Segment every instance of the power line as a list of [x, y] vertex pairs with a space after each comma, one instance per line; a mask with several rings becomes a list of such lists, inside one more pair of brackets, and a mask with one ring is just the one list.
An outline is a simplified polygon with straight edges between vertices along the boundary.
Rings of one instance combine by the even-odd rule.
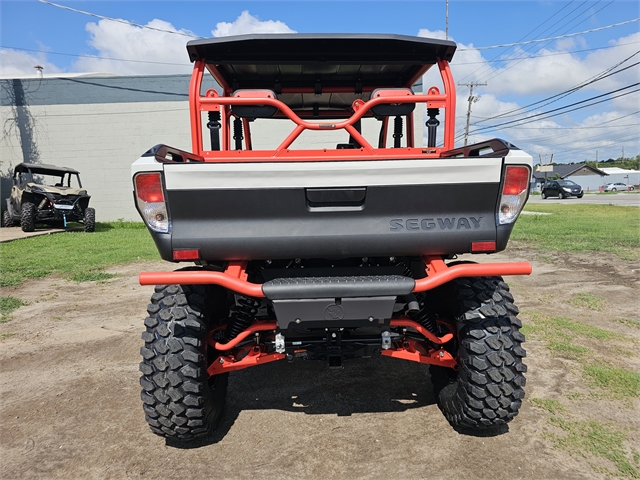
[[[500, 75], [501, 75], [509, 69], [514, 67], [524, 61], [522, 60], [514, 62], [515, 64], [510, 65], [506, 68], [500, 71], [494, 72], [489, 78], [485, 78], [486, 81], [488, 81]], [[615, 0], [611, 0], [610, 2], [601, 8], [584, 19], [577, 25], [571, 28], [574, 28], [581, 24], [588, 19], [594, 16], [599, 12], [611, 4]], [[552, 42], [550, 41], [542, 45], [540, 45], [536, 51], [539, 51], [546, 46]], [[560, 27], [551, 33], [555, 33], [559, 30], [565, 26]], [[601, 1], [602, 0], [598, 0], [595, 5]], [[566, 24], [570, 23], [575, 19], [573, 19]], [[582, 12], [578, 17], [582, 15], [582, 14], [586, 12]], [[583, 3], [587, 3], [587, 0]], [[566, 32], [561, 33], [567, 33]]]
[[[602, 103], [621, 97], [640, 91], [640, 88], [635, 90], [605, 99], [586, 105], [581, 106], [576, 108], [544, 117], [537, 119], [533, 119], [529, 121], [522, 121], [521, 125], [527, 124], [531, 123], [535, 121], [543, 120], [568, 113], [585, 108], [586, 108]], [[472, 133], [473, 134], [477, 133], [482, 130], [477, 130]], [[494, 129], [496, 128], [490, 127], [486, 127], [486, 129]], [[559, 109], [563, 109], [567, 107], [562, 107]], [[629, 86], [624, 88], [630, 88]], [[510, 126], [505, 128], [511, 128]], [[582, 103], [581, 101], [577, 103]]]
[[[145, 25], [138, 24], [124, 20], [105, 16], [85, 11], [43, 0], [38, 0], [38, 2], [77, 13], [97, 18], [160, 32], [165, 33], [175, 34], [192, 38], [205, 39], [206, 37], [199, 36], [182, 32], [156, 28]], [[559, 36], [541, 39], [536, 39], [523, 42], [518, 42], [507, 44], [489, 46], [457, 49], [460, 51], [477, 50], [483, 50], [509, 47], [554, 40], [595, 32], [628, 24], [639, 21], [640, 17], [630, 20], [580, 32], [576, 32]]]
[[[628, 57], [614, 65], [606, 69], [580, 84], [574, 86], [569, 89], [538, 101], [495, 116], [486, 118], [478, 122], [474, 125], [493, 119], [511, 116], [514, 113], [545, 102], [541, 107], [543, 107], [561, 99], [591, 84], [622, 72], [634, 66], [638, 65], [638, 62], [615, 72], [611, 72], [613, 70], [640, 53], [640, 51], [634, 53]], [[527, 113], [532, 110], [528, 110], [522, 113]], [[556, 100], [548, 101], [554, 99]]]
[[[556, 131], [561, 130], [578, 130], [597, 129], [601, 129], [601, 126], [594, 126], [572, 127], [559, 126], [549, 127], [522, 127], [514, 126], [508, 128], [518, 130], [552, 130]], [[608, 128], [636, 127], [640, 124], [625, 124], [623, 125], [617, 125]], [[565, 134], [560, 133], [556, 136], [561, 136]], [[549, 138], [547, 135], [543, 138]], [[529, 140], [535, 140], [534, 138]]]
[[42, 118], [57, 117], [77, 117], [92, 116], [117, 115], [135, 115], [149, 113], [183, 112], [187, 113], [189, 112], [188, 105], [183, 108], [170, 109], [148, 110], [138, 110], [126, 112], [95, 112], [85, 113], [63, 114], [51, 114], [47, 113], [41, 116]]
[[485, 130], [496, 129], [503, 126], [515, 123], [519, 123], [518, 127], [535, 121], [541, 120], [591, 106], [623, 96], [633, 93], [639, 90], [639, 89], [609, 98], [573, 109], [561, 112], [541, 118], [536, 118], [561, 110], [588, 102], [640, 85], [640, 82], [592, 97], [561, 107], [517, 120], [510, 121], [499, 124], [482, 127], [470, 133], [474, 134]]
[[528, 56], [516, 57], [512, 57], [505, 59], [495, 59], [476, 62], [469, 62], [457, 63], [453, 60], [451, 64], [457, 66], [466, 65], [506, 62], [510, 60], [529, 59], [534, 59], [548, 57], [552, 56], [569, 55], [576, 53], [580, 53], [601, 50], [606, 49], [617, 48], [623, 46], [631, 45], [635, 45], [637, 43], [623, 43], [625, 44], [620, 44], [601, 47], [597, 47], [589, 49], [574, 50], [569, 52], [560, 52], [536, 55]]
[[[518, 40], [518, 42], [523, 41], [529, 35], [535, 32], [535, 31], [553, 18], [574, 2], [574, 0], [572, 0], [564, 6], [541, 24], [537, 27], [532, 30]], [[477, 72], [472, 72], [467, 75], [458, 81], [463, 81], [470, 76]], [[492, 61], [496, 60], [501, 54], [496, 54], [492, 59]], [[481, 72], [489, 66], [487, 64], [478, 71]], [[543, 33], [547, 31], [545, 30]]]
[[[640, 20], [640, 18], [635, 18], [635, 19], [601, 27], [580, 32], [576, 32], [555, 37], [540, 39], [536, 39], [524, 42], [518, 42], [509, 44], [505, 44], [481, 47], [465, 48], [458, 49], [459, 51], [484, 50], [498, 48], [502, 48], [521, 45], [525, 45], [533, 43], [537, 43], [565, 38], [590, 33], [620, 26], [636, 22]], [[43, 1], [45, 0], [38, 0]]]
[[38, 0], [38, 2], [59, 8], [81, 14], [101, 19], [115, 22], [164, 33], [175, 34], [192, 38], [203, 39], [206, 37], [203, 37], [178, 31], [167, 30], [134, 23], [124, 20], [104, 16], [62, 5], [50, 2], [46, 0]]
[[[608, 139], [614, 138], [614, 139], [618, 136], [627, 134], [626, 132], [633, 131], [629, 128], [623, 131], [619, 131], [614, 133], [610, 132], [603, 132], [599, 134], [589, 136], [589, 138], [580, 140], [586, 142], [592, 142], [596, 141], [600, 144], [602, 138], [610, 138]], [[574, 141], [563, 142], [559, 143], [554, 143], [554, 148], [565, 145], [572, 144], [576, 143], [575, 139]], [[573, 149], [579, 149], [579, 147]]]
[[185, 66], [189, 66], [191, 63], [177, 63], [163, 62], [151, 61], [135, 60], [116, 58], [99, 56], [79, 54], [73, 54], [56, 52], [52, 52], [44, 50], [29, 49], [25, 48], [6, 46], [0, 45], [0, 48], [10, 49], [24, 51], [57, 55], [77, 57], [97, 59], [118, 61], [136, 63], [142, 63], [155, 64], [166, 65]]
[[[99, 56], [95, 55], [77, 54], [50, 51], [46, 50], [31, 49], [12, 46], [0, 45], [0, 48], [46, 54], [64, 56], [98, 59], [136, 63], [142, 63], [166, 65], [185, 66], [190, 66], [190, 63], [181, 63], [163, 62], [127, 59]], [[577, 53], [607, 49], [616, 48], [629, 45], [633, 45], [635, 43], [627, 43], [610, 46], [598, 47], [590, 49], [575, 50], [570, 52], [561, 52], [537, 55], [535, 56], [516, 57], [512, 59], [530, 59], [541, 58], [551, 56], [569, 55]], [[482, 64], [489, 62], [502, 62], [505, 60], [488, 60], [484, 62], [476, 62], [454, 63], [457, 66], [463, 65]]]
[[[624, 125], [607, 125], [623, 119], [629, 116], [636, 114], [640, 112], [633, 112], [635, 113], [620, 117], [601, 123], [596, 127], [574, 127], [577, 128], [582, 128], [599, 129], [606, 130], [602, 133], [598, 134], [590, 134], [587, 140], [580, 138], [560, 143], [554, 143], [554, 146], [563, 145], [574, 143], [581, 141], [587, 141], [604, 136], [609, 136], [612, 134], [608, 129], [619, 127], [629, 128], [638, 127], [638, 124]], [[568, 127], [556, 127], [555, 130], [561, 130], [557, 135], [544, 135], [540, 137], [527, 138], [527, 142], [533, 142], [544, 141], [548, 144], [548, 140], [566, 135], [565, 131]], [[517, 129], [523, 128], [536, 129], [536, 127], [511, 127]], [[547, 129], [547, 127], [543, 127], [539, 130]], [[619, 134], [622, 132], [619, 131], [614, 134]]]
[[[588, 2], [585, 0], [583, 2], [561, 18], [552, 25], [542, 32], [538, 37], [542, 36], [548, 32], [551, 32], [547, 36], [559, 34], [563, 34], [568, 33], [569, 30], [559, 32], [562, 27], [559, 27], [554, 30], [552, 30], [557, 24], [562, 22], [568, 17], [572, 15], [583, 6]], [[537, 46], [537, 51], [539, 51], [542, 47], [547, 45], [550, 41], [541, 47], [540, 44], [533, 44], [526, 46], [522, 47], [524, 51], [529, 51], [533, 48]], [[477, 73], [483, 73], [484, 76], [491, 75], [491, 65], [487, 65]], [[509, 57], [512, 57], [516, 55], [516, 52], [509, 54]], [[581, 12], [576, 15], [578, 16], [582, 15], [583, 12]], [[509, 50], [515, 47], [510, 47], [506, 50]], [[512, 66], [507, 66], [506, 69], [510, 68]], [[569, 5], [573, 3], [573, 0], [572, 1]]]
[[[635, 132], [624, 137], [618, 138], [614, 138], [612, 142], [606, 145], [603, 145], [602, 141], [598, 142], [597, 146], [601, 146], [605, 148], [613, 148], [613, 147], [629, 140], [637, 140], [637, 134]], [[572, 152], [576, 152], [593, 151], [593, 145], [588, 146], [583, 148], [576, 148], [564, 150], [556, 153], [556, 155], [562, 154], [566, 154]]]

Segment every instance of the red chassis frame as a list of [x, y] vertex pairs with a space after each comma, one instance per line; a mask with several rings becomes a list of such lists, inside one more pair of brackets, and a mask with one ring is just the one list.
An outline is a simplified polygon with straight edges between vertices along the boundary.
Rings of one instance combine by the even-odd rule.
[[[268, 353], [262, 344], [246, 345], [236, 349], [240, 343], [259, 332], [276, 333], [277, 325], [274, 321], [256, 322], [225, 345], [209, 337], [209, 346], [222, 353], [208, 367], [209, 376], [246, 368], [284, 359], [286, 355], [282, 353]], [[225, 272], [198, 271], [156, 272], [141, 272], [138, 282], [142, 285], [175, 284], [207, 284], [218, 285], [244, 295], [260, 298], [265, 298], [261, 285], [248, 282], [246, 271], [247, 261], [229, 263]], [[424, 256], [426, 277], [415, 281], [414, 292], [423, 292], [444, 284], [456, 278], [466, 277], [508, 275], [529, 275], [533, 269], [528, 262], [480, 264], [460, 264], [448, 267], [440, 256]], [[390, 357], [457, 369], [458, 361], [444, 348], [434, 349], [412, 339], [406, 339], [401, 342], [395, 342], [392, 349], [384, 350], [380, 354]], [[391, 319], [390, 327], [412, 328], [433, 344], [442, 346], [454, 338], [453, 331], [438, 337], [416, 322], [406, 319]], [[452, 327], [445, 323], [450, 331]]]
[[[329, 122], [311, 122], [303, 119], [284, 103], [276, 99], [266, 98], [232, 97], [233, 92], [214, 65], [207, 65], [203, 59], [195, 63], [190, 84], [189, 97], [193, 153], [204, 158], [205, 162], [223, 163], [227, 162], [322, 161], [356, 160], [361, 159], [384, 159], [439, 158], [441, 153], [454, 148], [455, 120], [455, 85], [448, 63], [444, 60], [437, 60], [445, 91], [441, 94], [436, 87], [429, 88], [427, 94], [406, 96], [385, 96], [367, 101], [357, 100], [352, 105], [354, 113], [345, 120]], [[407, 148], [375, 148], [355, 129], [354, 124], [369, 112], [375, 105], [391, 103], [426, 103], [427, 108], [445, 109], [444, 136], [444, 145], [440, 147], [415, 148], [413, 138], [413, 116], [409, 114], [407, 124]], [[255, 105], [257, 104], [277, 107], [281, 115], [287, 117], [297, 126], [276, 149], [271, 151], [234, 150], [231, 156], [230, 131], [232, 113], [230, 107], [234, 105]], [[305, 129], [314, 130], [335, 130], [344, 129], [362, 146], [358, 149], [330, 150], [289, 150], [290, 146]], [[221, 136], [220, 151], [203, 150], [202, 120], [201, 113], [205, 111], [219, 111], [221, 115]], [[219, 96], [216, 90], [209, 90], [202, 97], [201, 88], [205, 68], [207, 68], [224, 90], [224, 96]], [[281, 93], [314, 93], [314, 89], [294, 88], [283, 88]], [[243, 125], [246, 132], [245, 144], [248, 148], [251, 144], [247, 120], [243, 119]], [[324, 93], [344, 92], [344, 89], [323, 89]], [[412, 81], [416, 80], [428, 69], [427, 65]]]

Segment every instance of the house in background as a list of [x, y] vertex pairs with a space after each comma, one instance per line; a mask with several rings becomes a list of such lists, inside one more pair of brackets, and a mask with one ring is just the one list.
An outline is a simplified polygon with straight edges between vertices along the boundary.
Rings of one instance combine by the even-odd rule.
[[541, 172], [534, 168], [532, 184], [532, 188], [536, 191], [540, 191], [546, 179], [553, 179], [558, 178], [573, 181], [581, 186], [585, 192], [597, 192], [602, 185], [611, 181], [608, 177], [609, 174], [603, 170], [584, 164], [574, 164], [570, 165], [553, 165], [553, 170], [550, 172]]

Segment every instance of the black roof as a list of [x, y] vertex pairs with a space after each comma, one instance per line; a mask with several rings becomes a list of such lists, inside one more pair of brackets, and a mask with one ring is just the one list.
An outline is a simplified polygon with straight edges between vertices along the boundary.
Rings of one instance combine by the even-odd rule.
[[73, 169], [66, 167], [60, 167], [52, 165], [43, 164], [21, 163], [14, 167], [14, 173], [27, 172], [29, 171], [34, 174], [51, 175], [62, 175], [66, 173], [79, 174], [79, 172]]
[[608, 174], [601, 170], [584, 163], [577, 164], [559, 164], [553, 165], [553, 172], [546, 172], [547, 176], [545, 178], [545, 172], [541, 172], [534, 170], [533, 177], [539, 179], [544, 179], [557, 174], [563, 179], [567, 178], [582, 169], [588, 170], [595, 174], [602, 176], [607, 176]]
[[187, 48], [191, 61], [204, 59], [208, 65], [214, 66], [231, 88], [272, 88], [276, 84], [286, 87], [310, 87], [320, 81], [322, 87], [351, 87], [357, 83], [365, 87], [410, 87], [413, 82], [440, 59], [451, 61], [457, 45], [452, 41], [399, 35], [375, 34], [252, 34], [191, 41], [187, 43]]

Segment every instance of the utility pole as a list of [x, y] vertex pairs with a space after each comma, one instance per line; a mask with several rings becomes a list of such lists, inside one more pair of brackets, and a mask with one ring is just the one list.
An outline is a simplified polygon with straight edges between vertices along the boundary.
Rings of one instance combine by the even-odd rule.
[[539, 154], [539, 158], [540, 164], [538, 168], [537, 169], [538, 172], [544, 173], [544, 181], [545, 185], [548, 180], [548, 172], [553, 171], [553, 166], [551, 165], [553, 162], [553, 158], [554, 154], [552, 152], [550, 163], [546, 165], [543, 165], [543, 155], [546, 157], [548, 154]]
[[598, 151], [596, 148], [596, 161], [595, 159], [596, 164], [596, 168], [598, 168]]
[[458, 84], [458, 86], [466, 86], [470, 87], [470, 91], [468, 99], [468, 110], [467, 112], [466, 123], [464, 141], [464, 146], [466, 146], [468, 142], [468, 136], [470, 120], [471, 108], [472, 103], [478, 102], [479, 96], [473, 96], [473, 86], [485, 86], [488, 84], [484, 83], [471, 82], [471, 83]]
[[449, 16], [449, 0], [446, 0], [446, 38], [448, 41], [448, 34]]

